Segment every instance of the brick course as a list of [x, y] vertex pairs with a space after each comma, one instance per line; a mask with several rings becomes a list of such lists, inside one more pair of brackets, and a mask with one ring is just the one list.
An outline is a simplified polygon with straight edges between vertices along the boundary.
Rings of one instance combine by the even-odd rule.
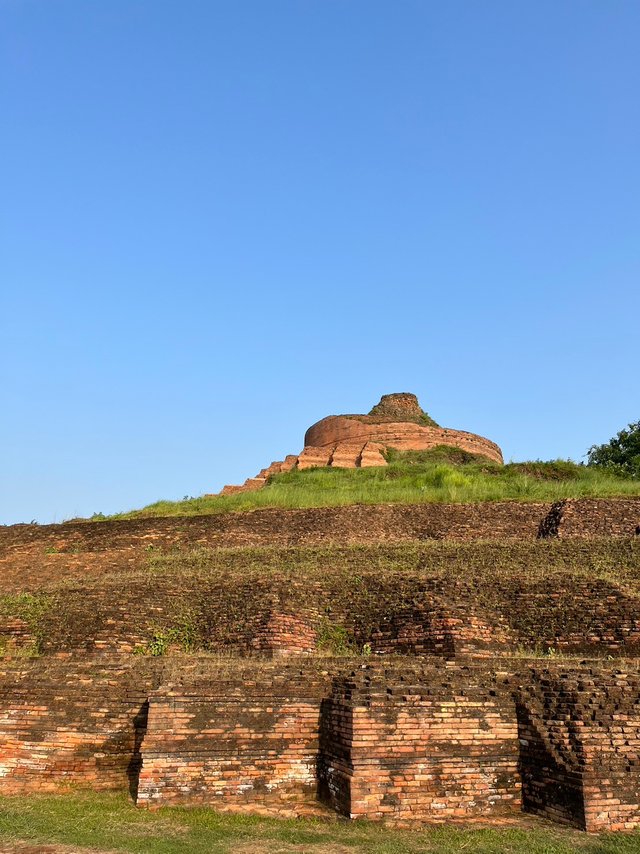
[[630, 537], [637, 536], [640, 529], [640, 498], [620, 498], [615, 500], [607, 499], [592, 499], [564, 500], [553, 503], [547, 516], [541, 523], [539, 536], [544, 537], [574, 538], [579, 537]]
[[128, 789], [134, 793], [139, 767], [139, 749], [146, 722], [146, 702], [153, 683], [152, 674], [146, 664], [129, 659], [109, 662], [76, 661], [72, 664], [42, 660], [3, 666], [0, 670], [0, 794], [53, 791], [70, 784], [99, 789]]
[[478, 815], [494, 815], [519, 809], [519, 794], [517, 724], [507, 679], [467, 667], [417, 666], [404, 665], [391, 670], [367, 665], [335, 681], [331, 697], [323, 705], [320, 763], [321, 795], [340, 812], [352, 818], [408, 820], [458, 820]]
[[330, 683], [329, 673], [310, 666], [281, 665], [249, 669], [211, 680], [211, 673], [181, 674], [181, 682], [164, 685], [150, 696], [148, 731], [142, 749], [142, 766], [138, 791], [138, 803], [150, 806], [174, 803], [229, 805], [253, 804], [290, 806], [295, 803], [315, 802], [320, 702]]
[[[314, 573], [299, 574], [295, 565], [276, 576], [260, 565], [236, 574], [219, 565], [212, 553], [209, 567], [201, 564], [198, 576], [188, 574], [188, 554], [184, 572], [177, 557], [174, 570], [128, 576], [112, 576], [88, 586], [77, 581], [42, 591], [48, 605], [32, 628], [20, 617], [21, 599], [5, 606], [0, 618], [0, 646], [13, 653], [38, 642], [41, 653], [52, 655], [143, 652], [156, 637], [173, 646], [246, 655], [259, 653], [273, 655], [313, 653], [337, 630], [356, 652], [368, 644], [374, 654], [431, 655], [448, 658], [484, 657], [521, 647], [579, 653], [637, 655], [640, 650], [640, 592], [626, 581], [638, 576], [640, 553], [635, 542], [617, 551], [620, 563], [611, 562], [608, 579], [553, 568], [530, 577], [517, 571], [457, 577], [455, 571], [441, 572], [437, 561], [421, 570], [420, 550], [405, 571], [386, 570], [383, 575], [373, 567], [349, 564], [346, 554], [337, 551], [324, 571], [321, 562]], [[543, 557], [547, 546], [543, 542], [532, 549]], [[573, 561], [582, 553], [571, 549], [566, 552]], [[446, 562], [447, 549], [438, 558]]]
[[24, 525], [0, 526], [0, 566], [6, 579], [27, 572], [36, 560], [41, 573], [48, 565], [54, 571], [61, 565], [77, 568], [77, 573], [82, 576], [84, 566], [99, 555], [109, 555], [111, 564], [137, 566], [154, 549], [213, 547], [217, 548], [278, 547], [331, 544], [366, 544], [440, 539], [458, 541], [550, 538], [634, 537], [640, 521], [640, 498], [588, 499], [550, 503], [495, 502], [479, 504], [365, 505], [287, 510], [267, 509], [215, 515], [65, 523], [54, 525]]
[[512, 815], [523, 807], [556, 821], [591, 830], [630, 830], [640, 825], [640, 672], [637, 664], [526, 662], [506, 658], [465, 664], [423, 659], [356, 660], [228, 661], [199, 656], [162, 660], [119, 658], [5, 663], [0, 673], [0, 794], [56, 791], [71, 784], [98, 789], [128, 789], [141, 805], [210, 804], [249, 811], [270, 808], [285, 814], [312, 807], [318, 795], [345, 816], [400, 821], [440, 821]]
[[587, 667], [579, 668], [534, 666], [523, 676], [516, 695], [519, 726], [524, 808], [545, 817], [590, 831], [609, 830], [629, 830], [640, 826], [640, 678], [637, 668]]

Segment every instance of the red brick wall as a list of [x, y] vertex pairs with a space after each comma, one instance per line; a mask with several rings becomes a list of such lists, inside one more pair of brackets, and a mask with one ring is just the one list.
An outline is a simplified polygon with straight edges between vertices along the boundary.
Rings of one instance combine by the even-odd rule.
[[442, 445], [457, 447], [470, 453], [482, 455], [495, 462], [502, 464], [503, 460], [501, 450], [497, 444], [476, 434], [445, 428], [425, 426], [409, 421], [399, 421], [373, 416], [329, 416], [312, 425], [306, 432], [304, 442], [305, 447], [320, 448], [345, 443], [353, 444], [371, 442], [401, 450], [427, 450]]
[[138, 791], [138, 804], [152, 806], [174, 803], [228, 805], [267, 804], [285, 807], [299, 802], [315, 802], [320, 703], [329, 688], [330, 675], [312, 666], [306, 668], [263, 663], [211, 678], [211, 673], [182, 675], [181, 682], [165, 685], [151, 695], [148, 728], [142, 749], [143, 759]]
[[467, 665], [416, 659], [300, 661], [295, 662], [217, 660], [203, 655], [164, 660], [132, 658], [6, 662], [0, 671], [0, 794], [55, 790], [71, 784], [98, 789], [128, 789], [143, 804], [209, 804], [250, 810], [269, 806], [284, 813], [314, 804], [317, 792], [343, 814], [359, 817], [428, 821], [498, 816], [519, 809], [521, 769], [525, 808], [553, 820], [592, 830], [628, 830], [640, 825], [640, 788], [638, 774], [640, 747], [640, 673], [636, 665], [555, 662], [526, 664], [504, 658]]
[[396, 820], [456, 820], [476, 815], [494, 815], [519, 809], [518, 747], [516, 718], [507, 680], [467, 667], [406, 666], [384, 670], [375, 665], [354, 671], [349, 677], [336, 680], [332, 695], [324, 707], [320, 757], [321, 795], [339, 811], [354, 818], [392, 818]]
[[62, 786], [73, 784], [96, 789], [135, 789], [139, 762], [139, 749], [146, 722], [146, 702], [152, 682], [148, 668], [141, 662], [53, 662], [49, 659], [19, 664], [6, 664], [0, 671], [0, 793], [4, 795], [38, 791], [53, 791]]
[[368, 543], [431, 539], [455, 539], [536, 538], [541, 523], [553, 505], [546, 503], [494, 502], [482, 504], [362, 505], [285, 510], [272, 508], [240, 513], [95, 522], [71, 522], [58, 525], [28, 525], [0, 526], [0, 560], [25, 570], [36, 556], [42, 566], [59, 564], [62, 558], [82, 564], [94, 553], [110, 553], [135, 565], [136, 554], [146, 558], [150, 549], [214, 547], [291, 546], [331, 543]]
[[523, 802], [526, 809], [556, 821], [592, 831], [609, 830], [627, 830], [640, 826], [640, 790], [638, 758], [640, 751], [640, 676], [636, 668], [594, 667], [575, 667], [559, 664], [550, 667], [536, 666], [518, 677], [521, 683], [517, 695], [517, 704], [523, 785]]
[[[367, 565], [376, 555], [327, 555], [327, 572], [317, 566], [312, 578], [291, 568], [287, 575], [276, 576], [259, 565], [231, 575], [211, 555], [211, 567], [200, 567], [200, 575], [187, 576], [179, 563], [170, 571], [121, 578], [116, 576], [88, 586], [77, 582], [47, 591], [48, 604], [33, 627], [20, 617], [20, 599], [5, 605], [0, 620], [0, 645], [14, 650], [34, 642], [38, 634], [41, 652], [49, 655], [148, 652], [156, 637], [170, 646], [240, 654], [268, 654], [313, 653], [318, 648], [335, 650], [326, 640], [327, 630], [342, 633], [354, 651], [361, 652], [366, 644], [376, 654], [435, 655], [450, 658], [486, 656], [521, 647], [593, 654], [637, 654], [640, 650], [640, 596], [624, 578], [634, 579], [638, 564], [638, 544], [634, 541], [607, 558], [610, 578], [598, 578], [596, 572], [560, 571], [562, 554], [548, 564], [548, 572], [494, 572], [480, 568], [477, 576], [469, 572], [462, 579], [451, 569], [439, 574], [437, 561], [421, 570], [419, 551], [406, 571], [394, 571], [389, 560], [383, 573]], [[558, 543], [533, 545], [532, 560], [540, 550], [564, 551]], [[580, 560], [580, 551], [563, 549], [572, 563]]]
[[145, 564], [151, 550], [210, 547], [246, 547], [389, 543], [422, 540], [533, 539], [537, 537], [586, 538], [598, 536], [633, 538], [640, 521], [640, 498], [634, 499], [582, 499], [569, 502], [545, 503], [494, 502], [481, 504], [367, 505], [289, 510], [270, 509], [206, 516], [68, 523], [57, 525], [28, 525], [0, 526], [0, 560], [6, 592], [27, 587], [64, 576], [81, 578], [125, 567], [134, 568]]
[[640, 497], [636, 498], [563, 500], [555, 503], [541, 524], [540, 537], [556, 537], [565, 538], [588, 537], [636, 537], [640, 528]]

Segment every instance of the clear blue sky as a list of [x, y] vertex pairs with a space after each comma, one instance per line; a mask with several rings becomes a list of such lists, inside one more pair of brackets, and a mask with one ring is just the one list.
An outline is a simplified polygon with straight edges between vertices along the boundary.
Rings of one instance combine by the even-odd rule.
[[306, 426], [329, 413], [367, 411], [384, 392], [412, 390], [440, 424], [482, 433], [501, 444], [507, 459], [582, 457], [590, 444], [605, 441], [639, 414], [640, 226], [640, 4], [618, 0], [487, 0], [228, 0], [0, 0], [0, 385], [0, 522], [57, 520], [218, 490], [301, 448]]

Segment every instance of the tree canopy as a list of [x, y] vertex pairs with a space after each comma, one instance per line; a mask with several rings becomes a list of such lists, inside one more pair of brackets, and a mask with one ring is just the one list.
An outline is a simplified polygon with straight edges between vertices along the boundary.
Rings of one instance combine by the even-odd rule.
[[588, 465], [601, 466], [620, 474], [640, 479], [640, 421], [628, 425], [607, 443], [600, 445], [593, 445], [588, 452]]

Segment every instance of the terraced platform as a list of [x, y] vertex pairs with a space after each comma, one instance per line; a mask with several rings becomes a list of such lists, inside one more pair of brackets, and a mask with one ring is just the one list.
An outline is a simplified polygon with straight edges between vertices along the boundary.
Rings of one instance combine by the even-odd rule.
[[350, 817], [409, 821], [494, 820], [528, 811], [584, 829], [630, 829], [640, 824], [640, 536], [640, 499], [535, 504], [383, 506], [295, 511], [259, 511], [236, 515], [0, 528], [0, 557], [3, 586], [0, 609], [0, 794], [58, 790], [69, 783], [99, 789], [126, 789], [140, 805], [211, 804], [235, 810], [309, 811], [321, 804]]
[[290, 510], [264, 509], [245, 513], [90, 522], [82, 521], [51, 525], [26, 525], [0, 526], [0, 568], [5, 593], [65, 577], [99, 574], [119, 566], [137, 566], [145, 560], [148, 551], [207, 547], [232, 548], [317, 545], [334, 543], [349, 544], [443, 540], [528, 540], [540, 538], [634, 537], [640, 524], [640, 498], [622, 499], [585, 499], [547, 503], [498, 502], [481, 504], [363, 505]]

